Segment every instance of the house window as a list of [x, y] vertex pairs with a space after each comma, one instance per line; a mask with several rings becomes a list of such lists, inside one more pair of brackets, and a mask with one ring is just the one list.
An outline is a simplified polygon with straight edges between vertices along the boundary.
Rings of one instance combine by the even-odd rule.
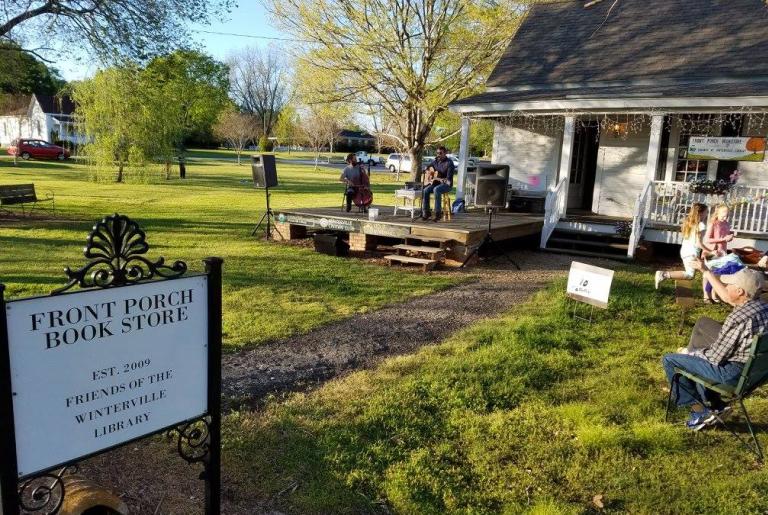
[[686, 115], [681, 118], [681, 125], [678, 148], [678, 156], [676, 166], [676, 171], [675, 180], [681, 182], [690, 182], [701, 179], [707, 179], [708, 175], [709, 164], [709, 160], [691, 160], [687, 158], [689, 141], [692, 136], [710, 136], [712, 128], [711, 119], [713, 115]]

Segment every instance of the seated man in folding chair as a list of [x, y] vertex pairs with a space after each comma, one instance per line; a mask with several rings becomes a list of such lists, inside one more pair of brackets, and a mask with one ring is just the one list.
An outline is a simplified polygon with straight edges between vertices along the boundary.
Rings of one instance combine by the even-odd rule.
[[673, 395], [678, 406], [692, 406], [691, 414], [686, 424], [688, 428], [697, 431], [714, 424], [729, 411], [718, 394], [701, 386], [682, 375], [677, 375], [677, 386], [672, 384], [676, 367], [701, 377], [721, 384], [734, 385], [738, 383], [744, 364], [748, 358], [753, 337], [768, 332], [768, 305], [759, 298], [765, 284], [763, 273], [745, 268], [735, 274], [717, 276], [707, 269], [706, 261], [698, 260], [693, 263], [694, 268], [702, 271], [705, 279], [710, 283], [720, 299], [735, 307], [722, 324], [704, 316], [697, 321], [692, 333], [688, 348], [664, 356], [662, 362]]

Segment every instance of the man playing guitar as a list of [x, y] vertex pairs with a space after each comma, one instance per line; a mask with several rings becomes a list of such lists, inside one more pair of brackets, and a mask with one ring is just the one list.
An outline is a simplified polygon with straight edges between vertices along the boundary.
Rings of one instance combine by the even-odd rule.
[[422, 218], [427, 221], [431, 216], [430, 203], [430, 195], [434, 192], [435, 210], [434, 221], [439, 221], [442, 217], [441, 209], [442, 207], [442, 195], [452, 190], [452, 183], [455, 167], [451, 159], [447, 158], [447, 152], [445, 146], [441, 146], [437, 149], [435, 162], [427, 168], [435, 170], [433, 176], [428, 178], [431, 182], [423, 189], [422, 208]]

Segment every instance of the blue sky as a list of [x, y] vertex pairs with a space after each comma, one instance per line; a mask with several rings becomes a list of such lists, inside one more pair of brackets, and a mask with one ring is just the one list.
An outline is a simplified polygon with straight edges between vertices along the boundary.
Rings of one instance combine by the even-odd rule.
[[[208, 26], [191, 26], [190, 32], [194, 40], [201, 45], [202, 49], [217, 59], [222, 60], [229, 54], [242, 48], [256, 46], [262, 47], [274, 42], [264, 38], [286, 37], [270, 24], [269, 15], [258, 0], [241, 0], [238, 7], [224, 20], [217, 21]], [[96, 63], [84, 56], [79, 59], [57, 59], [53, 66], [59, 69], [63, 77], [67, 80], [77, 80], [91, 75], [99, 68]], [[224, 32], [256, 37], [243, 37], [219, 34]]]

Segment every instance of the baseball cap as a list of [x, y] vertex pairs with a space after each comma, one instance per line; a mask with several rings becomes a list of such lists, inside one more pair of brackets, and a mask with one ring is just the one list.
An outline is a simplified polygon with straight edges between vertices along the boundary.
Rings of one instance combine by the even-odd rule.
[[744, 290], [748, 297], [753, 298], [759, 295], [765, 285], [765, 281], [763, 273], [745, 268], [736, 273], [727, 275], [723, 275], [718, 278], [725, 284], [732, 284]]

